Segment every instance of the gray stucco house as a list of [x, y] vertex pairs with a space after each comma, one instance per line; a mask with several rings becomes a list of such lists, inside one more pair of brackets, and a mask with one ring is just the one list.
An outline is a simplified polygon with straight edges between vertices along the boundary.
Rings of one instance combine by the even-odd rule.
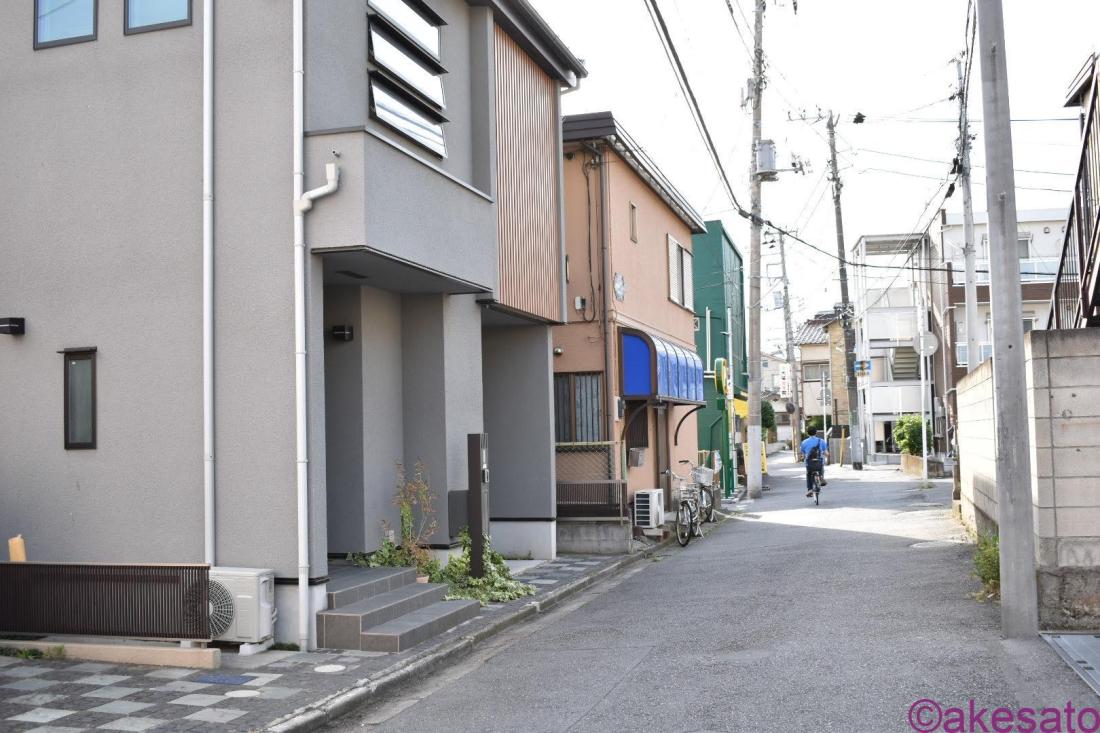
[[448, 514], [447, 493], [467, 488], [466, 434], [489, 433], [493, 542], [505, 552], [549, 558], [556, 552], [550, 325], [564, 321], [560, 92], [575, 85], [585, 69], [524, 0], [173, 0], [151, 4], [130, 0], [23, 0], [0, 5], [0, 197], [4, 201], [0, 277], [0, 317], [25, 318], [25, 333], [0, 337], [0, 536], [26, 535], [31, 560], [196, 563], [276, 569], [279, 638], [298, 641], [324, 605], [329, 556], [377, 548], [384, 520], [395, 526], [395, 464], [424, 460], [437, 493], [438, 547], [449, 547], [459, 528]]

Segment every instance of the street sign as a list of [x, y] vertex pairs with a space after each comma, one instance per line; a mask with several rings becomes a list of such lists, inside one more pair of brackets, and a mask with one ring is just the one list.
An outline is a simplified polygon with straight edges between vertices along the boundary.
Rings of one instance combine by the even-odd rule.
[[925, 357], [932, 356], [938, 350], [939, 344], [939, 339], [931, 332], [925, 331], [920, 333], [918, 337], [917, 350], [920, 355]]

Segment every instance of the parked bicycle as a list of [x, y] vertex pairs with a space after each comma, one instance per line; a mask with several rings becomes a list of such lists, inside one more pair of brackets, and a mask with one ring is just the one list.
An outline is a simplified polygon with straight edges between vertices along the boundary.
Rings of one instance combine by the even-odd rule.
[[[681, 546], [686, 546], [694, 536], [702, 537], [701, 526], [702, 522], [712, 522], [714, 517], [714, 483], [715, 473], [712, 469], [701, 466], [691, 466], [690, 477], [678, 475], [669, 468], [665, 473], [675, 481], [675, 499], [677, 503], [676, 526], [677, 543]], [[681, 459], [680, 464], [691, 465], [690, 461]]]
[[671, 468], [663, 472], [675, 482], [674, 499], [677, 505], [675, 526], [677, 541], [681, 547], [687, 546], [694, 535], [701, 534], [699, 529], [700, 521], [700, 512], [699, 493], [696, 485], [687, 477], [676, 474]]

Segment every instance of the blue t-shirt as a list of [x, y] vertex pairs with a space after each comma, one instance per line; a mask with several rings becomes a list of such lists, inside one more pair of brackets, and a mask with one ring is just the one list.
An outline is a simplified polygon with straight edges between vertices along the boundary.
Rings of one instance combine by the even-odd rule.
[[828, 445], [826, 441], [816, 435], [807, 437], [801, 444], [801, 449], [802, 455], [808, 459], [812, 450], [815, 446], [819, 446], [819, 460], [823, 460], [825, 454], [828, 450]]

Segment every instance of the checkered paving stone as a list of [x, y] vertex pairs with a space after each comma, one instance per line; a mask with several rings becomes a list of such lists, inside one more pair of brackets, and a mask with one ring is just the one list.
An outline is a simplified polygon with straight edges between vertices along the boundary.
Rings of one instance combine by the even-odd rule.
[[[323, 650], [309, 653], [273, 652], [241, 659], [226, 651], [221, 670], [162, 668], [135, 665], [24, 659], [0, 656], [0, 731], [20, 733], [27, 731], [61, 731], [65, 733], [96, 730], [176, 732], [187, 731], [241, 732], [258, 730], [308, 704], [386, 670], [431, 648], [460, 638], [531, 602], [529, 597], [508, 603], [485, 606], [478, 617], [410, 650], [394, 654], [341, 650]], [[595, 556], [567, 556], [533, 567], [518, 577], [535, 588], [535, 597], [559, 590], [570, 582], [595, 573], [620, 558]], [[317, 669], [338, 669], [327, 673]]]

